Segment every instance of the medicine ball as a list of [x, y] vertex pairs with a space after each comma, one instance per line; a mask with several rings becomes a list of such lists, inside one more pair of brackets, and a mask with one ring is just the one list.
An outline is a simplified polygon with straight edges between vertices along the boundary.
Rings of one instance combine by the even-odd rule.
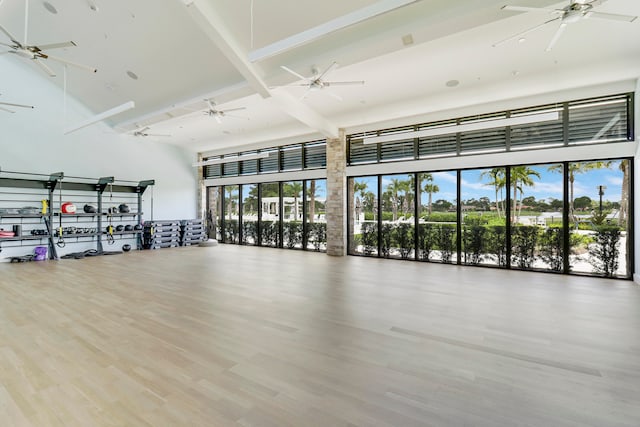
[[128, 224], [129, 225], [125, 225], [124, 230], [124, 231], [128, 232], [132, 232], [134, 229], [132, 225]]
[[133, 228], [135, 229], [133, 230], [140, 231], [143, 229], [143, 228], [141, 224], [136, 224]]
[[76, 212], [76, 207], [73, 203], [69, 202], [66, 202], [62, 204], [61, 209], [62, 213], [69, 214], [75, 214]]
[[124, 226], [122, 225], [117, 225], [115, 228], [116, 231], [121, 232], [124, 230]]
[[120, 213], [128, 213], [130, 212], [130, 208], [125, 204], [123, 203], [118, 206], [118, 209]]
[[95, 206], [87, 204], [85, 204], [83, 208], [84, 212], [87, 213], [97, 213], [97, 209]]
[[125, 244], [122, 246], [122, 250], [125, 252], [127, 252], [131, 250], [131, 245], [129, 244]]

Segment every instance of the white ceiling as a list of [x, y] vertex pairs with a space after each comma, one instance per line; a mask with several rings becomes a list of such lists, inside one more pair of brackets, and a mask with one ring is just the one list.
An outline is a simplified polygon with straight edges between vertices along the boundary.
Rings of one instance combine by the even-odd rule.
[[[493, 97], [507, 98], [640, 77], [640, 18], [630, 23], [587, 18], [569, 26], [551, 53], [544, 50], [556, 29], [555, 22], [526, 35], [526, 42], [511, 41], [492, 48], [493, 43], [551, 18], [546, 13], [501, 11], [503, 4], [561, 8], [569, 3], [544, 0], [421, 0], [254, 63], [246, 59], [249, 52], [367, 6], [378, 4], [381, 0], [196, 0], [188, 7], [183, 0], [48, 0], [57, 10], [56, 15], [48, 11], [41, 0], [29, 0], [29, 44], [42, 44], [72, 40], [79, 46], [50, 52], [66, 59], [98, 68], [95, 74], [71, 66], [67, 70], [67, 91], [97, 114], [133, 99], [137, 108], [110, 118], [108, 124], [121, 133], [149, 126], [148, 134], [169, 134], [156, 140], [179, 145], [194, 151], [216, 150], [290, 138], [304, 141], [320, 137], [338, 128], [373, 129], [390, 120], [485, 102]], [[271, 88], [300, 82], [279, 67], [283, 64], [303, 75], [310, 75], [313, 66], [324, 70], [333, 60], [339, 64], [327, 80], [365, 80], [365, 85], [323, 89], [300, 100], [306, 89], [297, 86]], [[25, 0], [0, 0], [0, 23], [22, 42], [24, 31]], [[597, 11], [640, 16], [640, 0], [607, 0], [597, 7]], [[247, 107], [219, 123], [205, 114], [205, 98], [213, 98], [221, 109]], [[58, 77], [42, 76], [63, 87], [63, 66], [48, 60]], [[413, 45], [403, 46], [402, 37], [411, 34]], [[203, 9], [212, 11], [206, 20], [198, 20]], [[344, 99], [339, 101], [323, 92], [330, 90]], [[455, 87], [445, 86], [452, 79], [461, 82]], [[136, 73], [138, 80], [128, 77], [127, 71]], [[8, 41], [0, 32], [0, 43]], [[28, 61], [14, 55], [14, 61]], [[37, 107], [38, 99], [28, 101]]]

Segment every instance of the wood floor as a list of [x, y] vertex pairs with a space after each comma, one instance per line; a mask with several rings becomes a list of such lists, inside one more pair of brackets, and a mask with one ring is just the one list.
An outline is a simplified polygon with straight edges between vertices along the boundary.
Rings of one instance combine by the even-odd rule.
[[86, 259], [22, 264], [0, 264], [0, 425], [7, 426], [279, 426], [598, 426], [640, 426], [640, 288], [632, 282], [354, 257], [335, 258], [315, 253], [223, 245], [209, 248], [179, 248]]

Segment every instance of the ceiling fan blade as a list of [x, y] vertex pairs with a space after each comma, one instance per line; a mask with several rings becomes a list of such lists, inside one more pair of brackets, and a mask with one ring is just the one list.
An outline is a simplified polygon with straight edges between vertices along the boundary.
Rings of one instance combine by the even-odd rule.
[[0, 110], [11, 113], [15, 113], [16, 112], [9, 109], [1, 107], [0, 106]]
[[281, 65], [281, 68], [286, 71], [302, 80], [309, 80], [309, 79], [296, 72], [289, 68], [283, 65]]
[[493, 44], [492, 47], [495, 47], [502, 44], [512, 40], [523, 36], [547, 24], [560, 19], [562, 18], [558, 17], [546, 21], [540, 24], [513, 35], [509, 37], [499, 41]]
[[565, 30], [566, 24], [561, 24], [556, 31], [550, 42], [546, 49], [546, 51], [551, 51]]
[[501, 8], [503, 10], [513, 11], [524, 12], [536, 12], [555, 13], [559, 11], [555, 9], [542, 8], [530, 7], [518, 6], [506, 5]]
[[[8, 45], [10, 44], [0, 42], [0, 45], [8, 47], [13, 49], [15, 47], [12, 45]], [[6, 53], [5, 51], [4, 53]]]
[[55, 73], [50, 67], [40, 60], [36, 58], [37, 59], [33, 59], [33, 60], [36, 64], [37, 65], [51, 77], [56, 77], [56, 75]]
[[22, 47], [22, 46], [12, 34], [1, 25], [0, 26], [0, 31], [2, 31], [12, 42], [20, 47]]
[[93, 73], [94, 73], [98, 72], [96, 68], [70, 61], [54, 56], [48, 54], [45, 56], [49, 59], [65, 64], [77, 67], [78, 68], [84, 69]]
[[220, 115], [221, 114], [214, 114], [213, 116], [218, 124], [221, 124], [222, 122]]
[[225, 114], [225, 117], [229, 117], [237, 119], [249, 120], [249, 118], [247, 117], [235, 115]]
[[356, 85], [364, 85], [365, 81], [361, 80], [362, 81], [347, 81], [327, 82], [323, 82], [324, 86], [337, 86]]
[[329, 67], [316, 78], [316, 80], [321, 80], [331, 71], [338, 65], [337, 62], [333, 61], [329, 66]]
[[71, 47], [74, 47], [78, 45], [76, 43], [72, 41], [67, 41], [69, 42], [54, 43], [52, 44], [38, 45], [38, 48], [42, 51], [52, 49]]
[[144, 134], [144, 136], [155, 137], [170, 137], [173, 135], [165, 134]]
[[237, 111], [244, 110], [247, 108], [245, 107], [238, 107], [240, 108], [225, 109], [224, 112], [226, 116], [227, 114], [225, 113]]
[[206, 102], [208, 106], [210, 111], [211, 111], [215, 110], [214, 105], [215, 107], [215, 103], [210, 99], [205, 99], [205, 103]]
[[35, 106], [19, 104], [3, 102], [0, 102], [0, 105], [3, 105], [16, 107], [29, 108], [33, 109], [34, 107]]
[[596, 12], [589, 12], [584, 16], [587, 18], [591, 18], [611, 20], [629, 22], [633, 22], [638, 17], [635, 16], [615, 14]]

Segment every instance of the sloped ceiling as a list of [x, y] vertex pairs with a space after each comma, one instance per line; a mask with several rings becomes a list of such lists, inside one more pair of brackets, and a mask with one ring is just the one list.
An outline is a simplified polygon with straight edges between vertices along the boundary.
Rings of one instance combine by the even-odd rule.
[[[137, 107], [107, 120], [116, 133], [130, 133], [148, 125], [147, 133], [171, 135], [163, 137], [146, 137], [200, 151], [227, 148], [286, 138], [310, 139], [328, 134], [333, 129], [372, 126], [384, 121], [474, 102], [476, 95], [489, 92], [505, 97], [575, 86], [639, 77], [640, 69], [640, 18], [631, 23], [586, 19], [570, 25], [551, 53], [544, 50], [557, 27], [554, 22], [530, 33], [520, 42], [516, 39], [493, 48], [493, 43], [550, 19], [549, 14], [533, 12], [519, 13], [500, 9], [505, 4], [544, 7], [565, 7], [569, 2], [505, 0], [419, 0], [264, 59], [252, 62], [247, 58], [251, 51], [370, 6], [382, 4], [389, 0], [312, 1], [260, 0], [75, 0], [29, 0], [27, 42], [35, 45], [73, 40], [77, 47], [49, 51], [67, 60], [97, 67], [95, 74], [73, 66], [66, 67], [66, 91], [97, 114], [133, 99]], [[325, 69], [335, 60], [338, 64], [327, 80], [365, 80], [363, 86], [336, 86], [305, 94], [306, 87], [287, 86], [301, 82], [281, 68], [282, 64], [305, 76], [312, 75], [312, 68]], [[22, 42], [25, 35], [25, 0], [5, 0], [0, 3], [0, 24]], [[640, 3], [636, 0], [607, 0], [597, 7], [597, 11], [640, 16]], [[220, 109], [245, 108], [221, 119], [221, 123], [204, 113], [211, 97]], [[28, 65], [63, 88], [65, 69], [60, 63], [46, 61], [58, 76], [49, 77], [33, 64]], [[15, 55], [6, 55], [3, 60], [28, 61]], [[9, 43], [4, 34], [0, 34], [0, 42]], [[24, 101], [38, 106], [37, 98]]]

